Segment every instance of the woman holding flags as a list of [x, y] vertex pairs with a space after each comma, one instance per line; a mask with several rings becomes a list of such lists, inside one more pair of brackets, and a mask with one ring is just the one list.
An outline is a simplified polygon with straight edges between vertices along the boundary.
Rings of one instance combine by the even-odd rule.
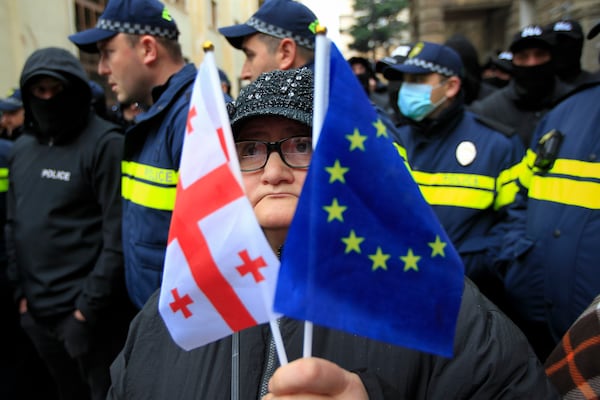
[[[260, 324], [197, 347], [192, 345], [185, 351], [173, 336], [173, 330], [159, 312], [159, 291], [153, 295], [131, 325], [126, 345], [111, 367], [112, 386], [107, 399], [270, 399], [375, 399], [504, 398], [551, 399], [557, 396], [526, 340], [517, 328], [467, 280], [462, 291], [455, 333], [451, 340], [450, 358], [391, 344], [315, 324], [312, 343], [312, 357], [303, 357], [303, 322], [284, 317], [276, 324], [282, 335], [287, 359], [296, 360], [277, 369], [272, 377], [273, 364], [269, 324]], [[314, 73], [308, 69], [266, 72], [244, 89], [228, 109], [235, 142], [235, 151], [238, 156], [244, 190], [270, 246], [280, 252], [289, 250], [287, 235], [313, 155], [311, 133], [313, 109]], [[190, 298], [182, 306], [189, 314], [194, 309]], [[256, 278], [264, 268], [259, 265], [252, 275]], [[368, 100], [357, 85], [361, 97], [355, 101]], [[213, 328], [207, 324], [197, 329], [207, 331]], [[349, 96], [354, 96], [354, 85], [350, 83]], [[216, 67], [212, 76], [217, 77]]]

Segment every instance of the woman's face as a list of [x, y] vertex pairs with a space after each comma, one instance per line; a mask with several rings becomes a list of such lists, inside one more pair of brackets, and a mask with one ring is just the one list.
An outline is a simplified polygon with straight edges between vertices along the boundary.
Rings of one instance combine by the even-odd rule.
[[[287, 231], [296, 209], [298, 201], [307, 173], [307, 168], [293, 168], [285, 164], [278, 153], [274, 151], [269, 154], [265, 167], [256, 171], [242, 173], [245, 188], [259, 223], [269, 238], [269, 231]], [[274, 142], [293, 136], [305, 136], [310, 137], [310, 128], [302, 123], [282, 117], [272, 116], [265, 116], [251, 119], [243, 125], [236, 141], [253, 139], [269, 142]]]

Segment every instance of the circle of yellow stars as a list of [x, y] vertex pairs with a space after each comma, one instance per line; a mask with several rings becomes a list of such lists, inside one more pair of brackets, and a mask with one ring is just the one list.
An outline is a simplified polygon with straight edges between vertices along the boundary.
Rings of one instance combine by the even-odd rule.
[[[368, 259], [371, 261], [371, 271], [377, 271], [379, 270], [388, 271], [388, 263], [393, 256], [385, 251], [379, 245], [374, 254], [367, 254]], [[351, 169], [342, 165], [339, 159], [336, 159], [331, 166], [325, 167], [325, 171], [329, 174], [329, 184], [339, 182], [346, 185], [346, 175]], [[344, 222], [344, 212], [349, 208], [341, 203], [337, 198], [333, 198], [331, 203], [322, 207], [327, 212], [327, 222], [330, 223], [335, 221]], [[362, 250], [361, 246], [366, 239], [365, 237], [359, 236], [355, 230], [351, 229], [348, 236], [340, 238], [345, 246], [345, 254], [355, 253], [362, 254]], [[414, 271], [419, 272], [419, 263], [424, 256], [416, 254], [411, 247], [405, 253], [397, 258], [402, 261], [404, 272]], [[349, 142], [348, 151], [365, 151], [365, 144], [368, 138], [368, 135], [362, 135], [359, 129], [355, 128], [353, 132], [344, 136]], [[442, 240], [438, 234], [433, 241], [427, 243], [431, 250], [430, 258], [439, 257], [445, 258], [445, 250], [447, 243]], [[371, 125], [375, 128], [375, 136], [378, 138], [382, 137], [389, 138], [385, 124], [379, 119]]]

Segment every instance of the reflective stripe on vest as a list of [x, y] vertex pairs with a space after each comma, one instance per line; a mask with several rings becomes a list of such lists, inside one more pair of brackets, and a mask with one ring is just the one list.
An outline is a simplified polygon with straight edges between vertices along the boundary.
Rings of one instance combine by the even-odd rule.
[[493, 208], [497, 210], [513, 202], [518, 191], [517, 182], [521, 168], [519, 164], [501, 172], [497, 180], [490, 176], [454, 173], [428, 173], [416, 171], [412, 171], [408, 162], [406, 149], [398, 144], [394, 143], [399, 155], [403, 158], [408, 169], [419, 186], [423, 195], [429, 204], [436, 205], [446, 205], [477, 209], [486, 209], [493, 203]]
[[534, 170], [533, 166], [536, 158], [536, 153], [530, 149], [528, 149], [520, 164], [519, 165], [519, 169], [518, 173], [520, 182], [525, 188], [529, 188], [531, 183], [531, 179], [533, 176]]
[[517, 183], [522, 167], [520, 162], [512, 167], [501, 172], [498, 177], [496, 184], [497, 197], [494, 205], [494, 209], [497, 210], [513, 202], [514, 201], [519, 190]]
[[9, 182], [8, 177], [9, 173], [9, 169], [7, 168], [0, 168], [0, 193], [3, 193], [8, 191]]
[[592, 209], [600, 209], [600, 164], [595, 162], [586, 162], [577, 160], [557, 159], [549, 172], [542, 174], [534, 169], [535, 174], [531, 180], [531, 184], [529, 188], [529, 197], [534, 199], [587, 208]]
[[495, 179], [487, 176], [455, 173], [427, 173], [419, 171], [413, 171], [413, 176], [420, 187], [422, 194], [430, 205], [442, 205], [478, 209], [485, 209], [490, 207], [494, 203], [495, 189]]
[[407, 156], [407, 152], [405, 148], [398, 144], [398, 143], [395, 142], [393, 143], [402, 159], [403, 159], [404, 163], [407, 168], [409, 172], [412, 172], [410, 166], [408, 162]]
[[122, 161], [122, 197], [136, 204], [149, 208], [161, 210], [173, 210], [175, 202], [176, 188], [178, 177], [177, 171], [150, 166], [129, 161]]

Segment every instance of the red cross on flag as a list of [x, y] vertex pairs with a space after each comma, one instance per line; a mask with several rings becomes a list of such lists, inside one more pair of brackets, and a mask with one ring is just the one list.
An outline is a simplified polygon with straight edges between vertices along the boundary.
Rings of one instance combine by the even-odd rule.
[[175, 205], [172, 216], [159, 303], [159, 311], [173, 339], [180, 347], [189, 350], [217, 340], [238, 331], [277, 318], [271, 309], [279, 267], [279, 261], [270, 247], [256, 219], [251, 205], [244, 192], [231, 130], [213, 52], [207, 51], [194, 85], [183, 145]]

